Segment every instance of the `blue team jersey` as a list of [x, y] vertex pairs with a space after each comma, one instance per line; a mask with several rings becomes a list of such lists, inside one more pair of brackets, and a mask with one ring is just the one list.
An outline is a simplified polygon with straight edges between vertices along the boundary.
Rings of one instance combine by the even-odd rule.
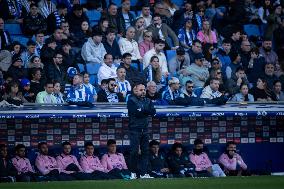
[[91, 102], [91, 104], [94, 100], [93, 99], [93, 94], [90, 90], [89, 88], [84, 85], [80, 85], [82, 86], [72, 86], [69, 91], [67, 95], [67, 102], [86, 102], [84, 101]]

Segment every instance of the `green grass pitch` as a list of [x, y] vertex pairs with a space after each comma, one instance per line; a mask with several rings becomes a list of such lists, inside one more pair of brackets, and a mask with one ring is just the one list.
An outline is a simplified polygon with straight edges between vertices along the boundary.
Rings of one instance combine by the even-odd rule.
[[216, 178], [193, 178], [173, 179], [152, 179], [142, 180], [142, 179], [127, 181], [122, 180], [100, 181], [83, 181], [61, 182], [49, 182], [27, 183], [4, 183], [0, 184], [0, 189], [124, 189], [128, 188], [139, 189], [208, 189], [240, 189], [248, 188], [253, 189], [269, 189], [267, 188], [276, 189], [284, 189], [284, 176], [253, 176], [251, 177], [238, 177]]

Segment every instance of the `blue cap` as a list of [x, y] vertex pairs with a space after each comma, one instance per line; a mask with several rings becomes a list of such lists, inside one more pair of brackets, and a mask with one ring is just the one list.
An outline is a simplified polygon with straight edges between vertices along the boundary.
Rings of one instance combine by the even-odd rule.
[[30, 80], [27, 79], [25, 78], [21, 80], [21, 87], [24, 87], [30, 85]]
[[67, 73], [68, 77], [72, 78], [73, 77], [78, 73], [76, 68], [74, 67], [69, 67], [67, 71]]

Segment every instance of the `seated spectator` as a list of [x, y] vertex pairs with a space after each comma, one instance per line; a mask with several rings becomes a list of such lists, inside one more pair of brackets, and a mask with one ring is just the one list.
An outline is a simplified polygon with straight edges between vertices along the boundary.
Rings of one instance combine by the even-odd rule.
[[194, 83], [190, 80], [186, 81], [186, 82], [184, 87], [181, 91], [180, 97], [183, 98], [197, 97], [198, 96], [194, 93], [193, 89], [194, 87]]
[[40, 10], [41, 15], [45, 18], [46, 18], [55, 11], [57, 10], [56, 4], [51, 0], [40, 0], [38, 4], [38, 6]]
[[138, 44], [143, 41], [145, 28], [144, 27], [144, 18], [140, 17], [138, 17], [135, 21], [135, 34], [134, 39]]
[[36, 52], [35, 52], [39, 57], [41, 54], [41, 50], [44, 44], [45, 36], [44, 31], [42, 30], [38, 30], [35, 35], [36, 48]]
[[116, 34], [115, 30], [110, 28], [111, 29], [107, 29], [106, 35], [106, 39], [103, 43], [107, 53], [112, 55], [114, 59], [115, 64], [116, 63], [120, 63], [120, 60], [122, 56], [121, 53], [119, 46], [116, 40], [115, 41], [116, 35]]
[[7, 72], [8, 75], [12, 76], [13, 80], [18, 80], [22, 78], [27, 78], [28, 74], [27, 76], [27, 71], [23, 66], [23, 62], [21, 58], [16, 56], [17, 57], [13, 57], [12, 62], [12, 64], [9, 68]]
[[14, 182], [15, 180], [15, 176], [17, 175], [17, 171], [12, 162], [10, 158], [8, 153], [7, 146], [5, 144], [1, 144], [0, 147], [0, 183], [3, 182]]
[[60, 173], [61, 171], [58, 166], [55, 158], [51, 156], [49, 156], [49, 150], [46, 142], [40, 142], [38, 145], [39, 154], [38, 155], [36, 158], [35, 163], [35, 165], [39, 171], [41, 175], [45, 176], [45, 180], [48, 181], [52, 181], [63, 180], [65, 179], [60, 178]]
[[240, 155], [237, 153], [236, 152], [236, 144], [233, 142], [227, 142], [226, 146], [226, 150], [219, 158], [219, 160], [218, 160], [226, 175], [231, 176], [235, 176], [248, 175], [247, 168], [247, 166]]
[[63, 36], [64, 36], [63, 29], [59, 28], [56, 28], [53, 32], [51, 36], [50, 34], [50, 38], [54, 38], [56, 42], [57, 46], [58, 49], [62, 48], [62, 44]]
[[215, 45], [213, 44], [217, 45], [217, 37], [215, 32], [211, 30], [211, 28], [210, 24], [208, 20], [203, 20], [202, 25], [202, 30], [200, 30], [197, 34], [197, 39], [200, 40], [203, 45], [207, 44], [207, 43], [211, 44]]
[[264, 71], [265, 65], [266, 65], [265, 60], [263, 56], [259, 54], [259, 49], [257, 48], [253, 48], [250, 53], [250, 59], [248, 65], [247, 74], [249, 82], [253, 84], [254, 85], [256, 84], [258, 77], [262, 76], [264, 75]]
[[108, 173], [108, 171], [101, 163], [98, 157], [94, 155], [94, 145], [91, 143], [93, 142], [87, 142], [85, 145], [85, 153], [80, 159], [80, 164], [84, 172], [87, 173], [92, 174], [93, 179], [98, 179], [102, 180], [116, 178], [114, 174], [114, 176], [110, 173]]
[[197, 175], [197, 177], [208, 177], [212, 176], [217, 177], [226, 177], [226, 176], [218, 164], [215, 164], [213, 165], [208, 156], [206, 152], [204, 152], [204, 148], [203, 150], [204, 145], [203, 141], [200, 139], [195, 139], [194, 144], [194, 148], [192, 152], [190, 153], [189, 158], [190, 156], [190, 160], [195, 166], [195, 171]]
[[[53, 38], [49, 38], [45, 40], [45, 44], [43, 46], [41, 50], [40, 57], [43, 64], [47, 67], [48, 65], [53, 63], [53, 58], [56, 51], [57, 44], [56, 43], [55, 39]], [[45, 72], [46, 74], [46, 71]]]
[[117, 77], [116, 70], [117, 67], [113, 64], [113, 58], [111, 54], [105, 54], [104, 57], [104, 61], [100, 67], [98, 71], [98, 84], [100, 85], [102, 80], [104, 79], [115, 78]]
[[103, 59], [106, 53], [106, 51], [102, 43], [102, 33], [98, 31], [93, 31], [92, 35], [84, 45], [83, 45], [81, 53], [82, 57], [86, 63], [96, 63], [101, 64], [103, 63]]
[[[163, 23], [162, 24], [161, 16], [157, 14], [153, 16], [153, 22], [147, 29], [147, 30], [152, 32], [153, 36], [154, 41], [155, 40], [159, 39], [164, 41], [167, 45], [167, 47], [165, 48], [175, 50], [179, 47], [179, 41], [175, 33], [174, 32], [167, 24]], [[173, 46], [172, 48], [170, 44], [168, 41], [169, 36], [172, 40], [173, 42]]]
[[117, 91], [123, 94], [123, 97], [126, 98], [126, 95], [130, 93], [131, 93], [131, 86], [129, 82], [125, 79], [126, 75], [126, 71], [124, 67], [118, 67], [116, 71], [117, 75], [116, 82], [118, 86]]
[[[150, 99], [153, 103], [155, 105], [163, 104], [163, 99], [162, 101], [161, 95], [158, 91], [156, 83], [153, 81], [149, 81], [147, 84], [146, 93], [146, 97]], [[165, 101], [164, 104], [167, 104]]]
[[18, 41], [14, 41], [10, 46], [10, 53], [11, 51], [10, 55], [15, 56], [20, 56], [24, 50], [24, 46], [19, 42]]
[[31, 40], [27, 42], [27, 50], [21, 53], [21, 58], [23, 62], [23, 66], [24, 68], [28, 68], [28, 65], [31, 59], [34, 55], [37, 55], [35, 50], [36, 44], [34, 41]]
[[[168, 10], [166, 8], [164, 4], [160, 1], [159, 2], [155, 2], [153, 8], [154, 9], [153, 14], [154, 15], [160, 15], [161, 21], [169, 26], [171, 26], [173, 22], [172, 16]], [[155, 21], [154, 17], [153, 15], [152, 23]]]
[[284, 94], [282, 90], [282, 84], [280, 80], [276, 80], [275, 82], [274, 80], [273, 87], [273, 93], [274, 99], [272, 100], [279, 101], [284, 101]]
[[130, 26], [134, 26], [135, 19], [134, 15], [130, 12], [130, 0], [122, 0], [121, 3], [121, 9], [119, 9], [118, 14], [119, 20], [120, 18], [120, 23], [122, 27], [123, 30], [122, 33], [126, 33], [125, 32]]
[[177, 76], [185, 69], [190, 65], [190, 59], [188, 55], [183, 48], [182, 49], [181, 47], [176, 50], [176, 56], [173, 57], [169, 60], [168, 61], [169, 69], [170, 73]]
[[[243, 40], [240, 47], [241, 47], [239, 51], [239, 54], [241, 58], [241, 60], [240, 61], [245, 70], [245, 72], [247, 72], [250, 60], [251, 60], [251, 53], [252, 47], [251, 49], [252, 44], [247, 40]], [[238, 51], [234, 51], [233, 48], [231, 53], [236, 52], [238, 52]], [[232, 57], [231, 60], [233, 61]]]
[[46, 21], [44, 17], [40, 14], [39, 14], [37, 5], [35, 4], [31, 4], [30, 7], [30, 11], [26, 17], [24, 17], [23, 22], [23, 32], [25, 36], [31, 37], [37, 33], [38, 31], [43, 30], [45, 31], [46, 29]]
[[35, 68], [37, 68], [43, 70], [44, 66], [44, 65], [41, 61], [40, 57], [36, 55], [35, 55], [31, 57], [29, 62], [27, 66], [27, 67], [29, 70]]
[[20, 182], [29, 182], [35, 180], [35, 172], [31, 165], [30, 160], [24, 156], [26, 156], [26, 147], [22, 144], [18, 144], [15, 148], [16, 155], [13, 159], [12, 157], [12, 162], [17, 171], [17, 173], [16, 180]]
[[147, 80], [147, 82], [152, 81], [153, 81], [157, 84], [165, 84], [160, 82], [162, 82], [162, 77], [164, 78], [163, 74], [162, 76], [161, 68], [159, 64], [159, 59], [156, 55], [152, 56], [150, 60], [150, 64], [143, 70], [143, 73], [145, 77]]
[[222, 96], [222, 94], [223, 93], [219, 92], [219, 85], [220, 83], [218, 79], [217, 78], [213, 78], [210, 80], [210, 84], [204, 88], [200, 97], [201, 98], [209, 99], [211, 100]]
[[97, 100], [97, 96], [98, 98], [97, 93], [95, 88], [90, 82], [90, 78], [88, 73], [86, 72], [82, 72], [83, 80], [83, 85], [90, 90], [93, 96], [93, 101], [96, 102]]
[[[77, 30], [75, 30], [73, 34], [74, 34], [74, 46], [80, 48], [82, 48], [83, 44], [87, 41], [90, 36], [91, 38], [92, 32], [92, 31], [90, 27], [88, 22], [87, 21], [83, 21], [80, 25], [81, 27]], [[72, 23], [71, 25], [73, 25]]]
[[154, 47], [154, 44], [152, 38], [152, 32], [145, 30], [143, 34], [143, 41], [139, 43], [139, 50], [141, 57], [144, 57], [145, 54]]
[[223, 72], [227, 75], [225, 75], [228, 80], [235, 75], [236, 71], [238, 67], [242, 66], [241, 62], [241, 58], [239, 53], [235, 52], [231, 52], [230, 55], [231, 62], [226, 68], [225, 72]]
[[93, 103], [94, 101], [93, 93], [89, 88], [84, 85], [83, 84], [83, 76], [80, 74], [76, 74], [73, 78], [73, 84], [69, 91], [68, 90], [67, 99], [66, 101], [70, 103], [79, 103], [79, 104], [83, 102], [89, 103]]
[[65, 180], [87, 180], [92, 178], [92, 175], [84, 172], [77, 159], [74, 155], [71, 155], [71, 152], [72, 148], [70, 143], [68, 142], [63, 142], [62, 145], [63, 151], [60, 155], [56, 157], [57, 164], [61, 172], [64, 173]]
[[169, 167], [170, 170], [174, 177], [194, 177], [195, 175], [195, 165], [189, 160], [188, 155], [187, 153], [183, 151], [183, 147], [181, 143], [174, 143], [172, 146], [170, 155], [169, 155], [167, 160]]
[[210, 83], [211, 78], [217, 78], [219, 81], [219, 91], [223, 94], [227, 93], [228, 89], [223, 80], [223, 76], [221, 70], [222, 69], [215, 69], [217, 70], [212, 70], [210, 71], [210, 75], [208, 79], [206, 81], [204, 85], [205, 86], [209, 85]]
[[[70, 27], [69, 23], [65, 20], [60, 23], [60, 28], [62, 31], [61, 38], [63, 39], [67, 39], [71, 41], [73, 43], [77, 42], [76, 41], [76, 36], [75, 38], [74, 33], [71, 33], [69, 27], [70, 29]], [[82, 46], [84, 44], [83, 42]]]
[[108, 21], [108, 25], [110, 28], [114, 28], [117, 32], [119, 36], [119, 37], [123, 35], [124, 31], [123, 27], [121, 23], [120, 17], [118, 16], [117, 5], [113, 3], [110, 3], [107, 10], [106, 14], [102, 16], [102, 17], [107, 19]]
[[262, 23], [262, 25], [266, 25], [267, 23], [267, 18], [273, 11], [273, 4], [271, 0], [264, 0], [266, 1], [262, 1], [261, 5], [258, 10], [258, 14], [260, 19], [261, 19]]
[[70, 32], [74, 32], [73, 33], [80, 30], [81, 28], [81, 24], [83, 21], [87, 21], [85, 22], [89, 23], [89, 19], [88, 18], [83, 11], [83, 7], [79, 4], [75, 4], [72, 8], [72, 12], [67, 15], [66, 19], [68, 22], [70, 26]]
[[132, 55], [131, 57], [132, 63], [134, 63], [136, 68], [137, 67], [140, 71], [140, 63], [142, 63], [142, 58], [139, 51], [138, 44], [134, 39], [135, 33], [135, 28], [131, 26], [127, 28], [125, 38], [122, 37], [118, 42], [120, 50], [122, 54], [126, 53], [130, 53]]
[[53, 62], [47, 65], [46, 74], [48, 80], [56, 80], [60, 82], [63, 87], [65, 83], [65, 81], [64, 81], [66, 70], [64, 68], [64, 66], [62, 64], [63, 60], [63, 56], [61, 52], [59, 51], [58, 51], [54, 53], [53, 58]]
[[25, 78], [23, 78], [22, 80], [21, 78], [20, 86], [21, 92], [23, 96], [28, 102], [33, 103], [35, 102], [36, 95], [30, 90], [30, 84], [31, 86], [30, 80], [29, 80]]
[[273, 88], [273, 84], [277, 79], [278, 81], [278, 78], [275, 74], [275, 66], [277, 65], [270, 63], [266, 63], [265, 65], [264, 74], [264, 78], [267, 82], [267, 86], [270, 90], [271, 89]]
[[71, 44], [71, 42], [69, 40], [65, 39], [63, 39], [61, 45], [62, 45], [61, 50], [61, 51], [63, 58], [62, 62], [63, 70], [67, 70], [70, 67], [74, 67], [79, 70], [78, 66], [75, 59], [76, 59], [75, 55], [71, 49], [72, 49]]
[[231, 51], [231, 40], [229, 39], [225, 39], [222, 41], [222, 45], [217, 52], [216, 55], [220, 61], [221, 63], [222, 73], [225, 73], [226, 72], [226, 68], [231, 64], [231, 59], [229, 55]]
[[4, 0], [2, 1], [6, 2], [5, 9], [2, 10], [5, 12], [1, 13], [6, 16], [5, 20], [9, 20], [11, 21], [13, 20], [17, 22], [18, 23], [22, 24], [23, 22], [23, 18], [27, 15], [27, 11], [25, 7], [23, 6], [22, 1], [12, 0]]
[[37, 68], [32, 68], [30, 71], [32, 79], [31, 80], [30, 88], [31, 92], [33, 92], [36, 97], [38, 93], [44, 90], [44, 86], [43, 85], [45, 84], [41, 83], [46, 81], [44, 80], [42, 80], [42, 73], [41, 69]]
[[106, 89], [98, 92], [98, 97], [97, 102], [106, 102], [113, 103], [124, 102], [123, 94], [119, 92], [115, 92], [115, 90], [117, 86], [114, 78], [109, 78], [108, 81], [108, 85]]
[[6, 91], [2, 98], [2, 99], [7, 101], [9, 103], [18, 106], [23, 105], [21, 104], [26, 103], [28, 102], [23, 96], [19, 89], [19, 83], [16, 81], [10, 81], [8, 84]]
[[114, 27], [109, 26], [109, 20], [107, 18], [103, 17], [102, 17], [98, 24], [99, 25], [96, 25], [92, 27], [92, 31], [98, 31], [102, 33], [102, 42], [105, 42], [106, 40], [107, 31], [108, 29], [112, 29], [116, 31]]
[[194, 62], [196, 56], [200, 54], [201, 52], [202, 54], [202, 47], [201, 42], [197, 39], [195, 40], [193, 40], [192, 44], [192, 48], [189, 49], [188, 52], [190, 59], [191, 64], [193, 62]]
[[276, 1], [273, 5], [273, 10], [266, 19], [267, 19], [267, 24], [265, 29], [264, 36], [266, 38], [270, 38], [270, 40], [273, 36], [273, 32], [278, 28], [281, 23], [282, 9], [283, 4], [278, 1]]
[[64, 96], [61, 92], [61, 86], [59, 82], [58, 81], [54, 81], [54, 89], [53, 94], [55, 97], [57, 102], [55, 103], [57, 104], [61, 104], [65, 102], [64, 97]]
[[124, 67], [126, 71], [126, 80], [128, 80], [133, 88], [134, 83], [146, 83], [146, 79], [143, 74], [142, 74], [135, 68], [131, 66], [131, 56], [133, 56], [129, 53], [126, 53], [122, 55], [122, 61], [120, 65], [120, 67]]
[[220, 70], [221, 72], [221, 64], [220, 60], [216, 57], [217, 58], [212, 59], [211, 64], [211, 68], [208, 69], [210, 74], [211, 72], [212, 74], [212, 71]]
[[[215, 46], [209, 43], [208, 43], [204, 45], [203, 49], [203, 53], [206, 60], [207, 61], [210, 63], [212, 63], [212, 60], [217, 58], [216, 57], [217, 48], [213, 47]], [[209, 66], [208, 66], [209, 68], [211, 67]]]
[[179, 92], [180, 87], [180, 83], [178, 79], [178, 78], [173, 77], [168, 81], [168, 85], [165, 89], [162, 94], [162, 99], [167, 101], [169, 103], [174, 100], [178, 98], [180, 95], [180, 90]]
[[179, 29], [183, 27], [186, 23], [188, 19], [192, 20], [194, 15], [193, 9], [193, 5], [191, 1], [185, 1], [184, 4], [184, 8], [180, 9], [176, 11], [175, 12], [173, 16], [173, 20], [174, 20], [172, 27], [174, 29], [175, 33], [179, 33]]
[[204, 86], [205, 82], [209, 77], [209, 73], [207, 68], [203, 65], [203, 61], [205, 60], [202, 54], [200, 53], [201, 54], [197, 54], [195, 57], [194, 63], [187, 67], [187, 68], [180, 71], [180, 78], [183, 84], [188, 80], [189, 80], [193, 81], [195, 88], [202, 87]]
[[150, 176], [151, 176], [155, 178], [168, 178], [169, 176], [170, 171], [165, 157], [159, 150], [160, 146], [159, 148], [160, 143], [158, 141], [154, 140], [152, 140], [149, 144], [150, 151], [149, 160], [149, 166]]
[[165, 55], [163, 51], [163, 50], [165, 46], [165, 42], [162, 40], [158, 39], [154, 41], [154, 48], [153, 48], [147, 52], [145, 54], [143, 58], [143, 69], [145, 69], [150, 63], [150, 61], [153, 56], [157, 56], [159, 59], [159, 64], [161, 69], [162, 75], [164, 75], [166, 77], [168, 76], [169, 70], [168, 72], [167, 60]]
[[265, 38], [263, 41], [262, 46], [259, 51], [260, 55], [261, 55], [265, 58], [265, 62], [268, 63], [272, 64], [274, 65], [279, 63], [278, 61], [278, 57], [276, 53], [272, 48], [272, 40], [268, 38]]
[[268, 87], [267, 85], [267, 81], [262, 77], [259, 77], [257, 81], [257, 82], [256, 86], [252, 88], [250, 93], [254, 96], [254, 100], [257, 101], [265, 102], [268, 101], [272, 101], [272, 95], [271, 91]]
[[229, 101], [236, 102], [254, 102], [254, 98], [253, 95], [252, 95], [248, 93], [249, 91], [248, 84], [242, 83], [240, 86], [240, 92], [235, 94], [231, 100]]
[[196, 12], [193, 16], [193, 27], [196, 32], [198, 32], [202, 30], [203, 25], [202, 21], [205, 20], [205, 9], [206, 9], [205, 5], [200, 5], [199, 7], [198, 5]]
[[[146, 3], [142, 4], [141, 13], [138, 17], [139, 19], [140, 17], [144, 18], [144, 26], [147, 27], [151, 24], [152, 20], [151, 10], [150, 9], [150, 5], [148, 3], [144, 4]], [[143, 57], [142, 53], [141, 56]]]
[[111, 139], [107, 141], [107, 144], [108, 152], [102, 156], [101, 162], [104, 168], [111, 174], [120, 176], [121, 179], [135, 179], [136, 177], [134, 174], [129, 171], [124, 158], [123, 154], [119, 153], [117, 153], [116, 148], [116, 141]]
[[44, 87], [45, 91], [39, 92], [36, 97], [36, 101], [34, 102], [39, 103], [43, 104], [46, 103], [56, 104], [57, 102], [57, 100], [53, 93], [54, 89], [54, 85], [52, 81], [50, 80], [46, 81], [46, 82]]
[[61, 22], [65, 21], [65, 18], [67, 14], [67, 8], [65, 4], [61, 3], [60, 3], [56, 5], [56, 9], [58, 10], [55, 10], [51, 13], [48, 15], [47, 20], [47, 34], [52, 34], [56, 28], [60, 28]]
[[233, 95], [239, 92], [240, 87], [243, 83], [244, 84], [248, 85], [249, 83], [249, 81], [248, 81], [243, 67], [239, 66], [236, 70], [235, 74], [234, 75], [233, 74], [231, 78], [227, 80], [227, 87], [230, 94]]
[[187, 18], [183, 27], [179, 29], [178, 33], [178, 37], [181, 47], [182, 47], [188, 51], [192, 47], [193, 43], [193, 41], [197, 39], [196, 32], [193, 30], [192, 25], [192, 20], [191, 18]]

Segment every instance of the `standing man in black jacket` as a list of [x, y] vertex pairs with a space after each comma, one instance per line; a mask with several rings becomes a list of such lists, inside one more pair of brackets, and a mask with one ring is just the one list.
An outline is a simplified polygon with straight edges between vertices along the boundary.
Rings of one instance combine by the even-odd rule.
[[[146, 92], [145, 85], [141, 83], [134, 85], [133, 91], [133, 95], [129, 99], [127, 103], [128, 112], [129, 118], [129, 133], [131, 149], [130, 154], [130, 165], [131, 171], [135, 172], [140, 174], [140, 178], [154, 178], [147, 175], [147, 170], [149, 155], [149, 145], [148, 120], [148, 116], [153, 116], [157, 113], [150, 99], [146, 98]], [[140, 153], [140, 158], [139, 156]]]

